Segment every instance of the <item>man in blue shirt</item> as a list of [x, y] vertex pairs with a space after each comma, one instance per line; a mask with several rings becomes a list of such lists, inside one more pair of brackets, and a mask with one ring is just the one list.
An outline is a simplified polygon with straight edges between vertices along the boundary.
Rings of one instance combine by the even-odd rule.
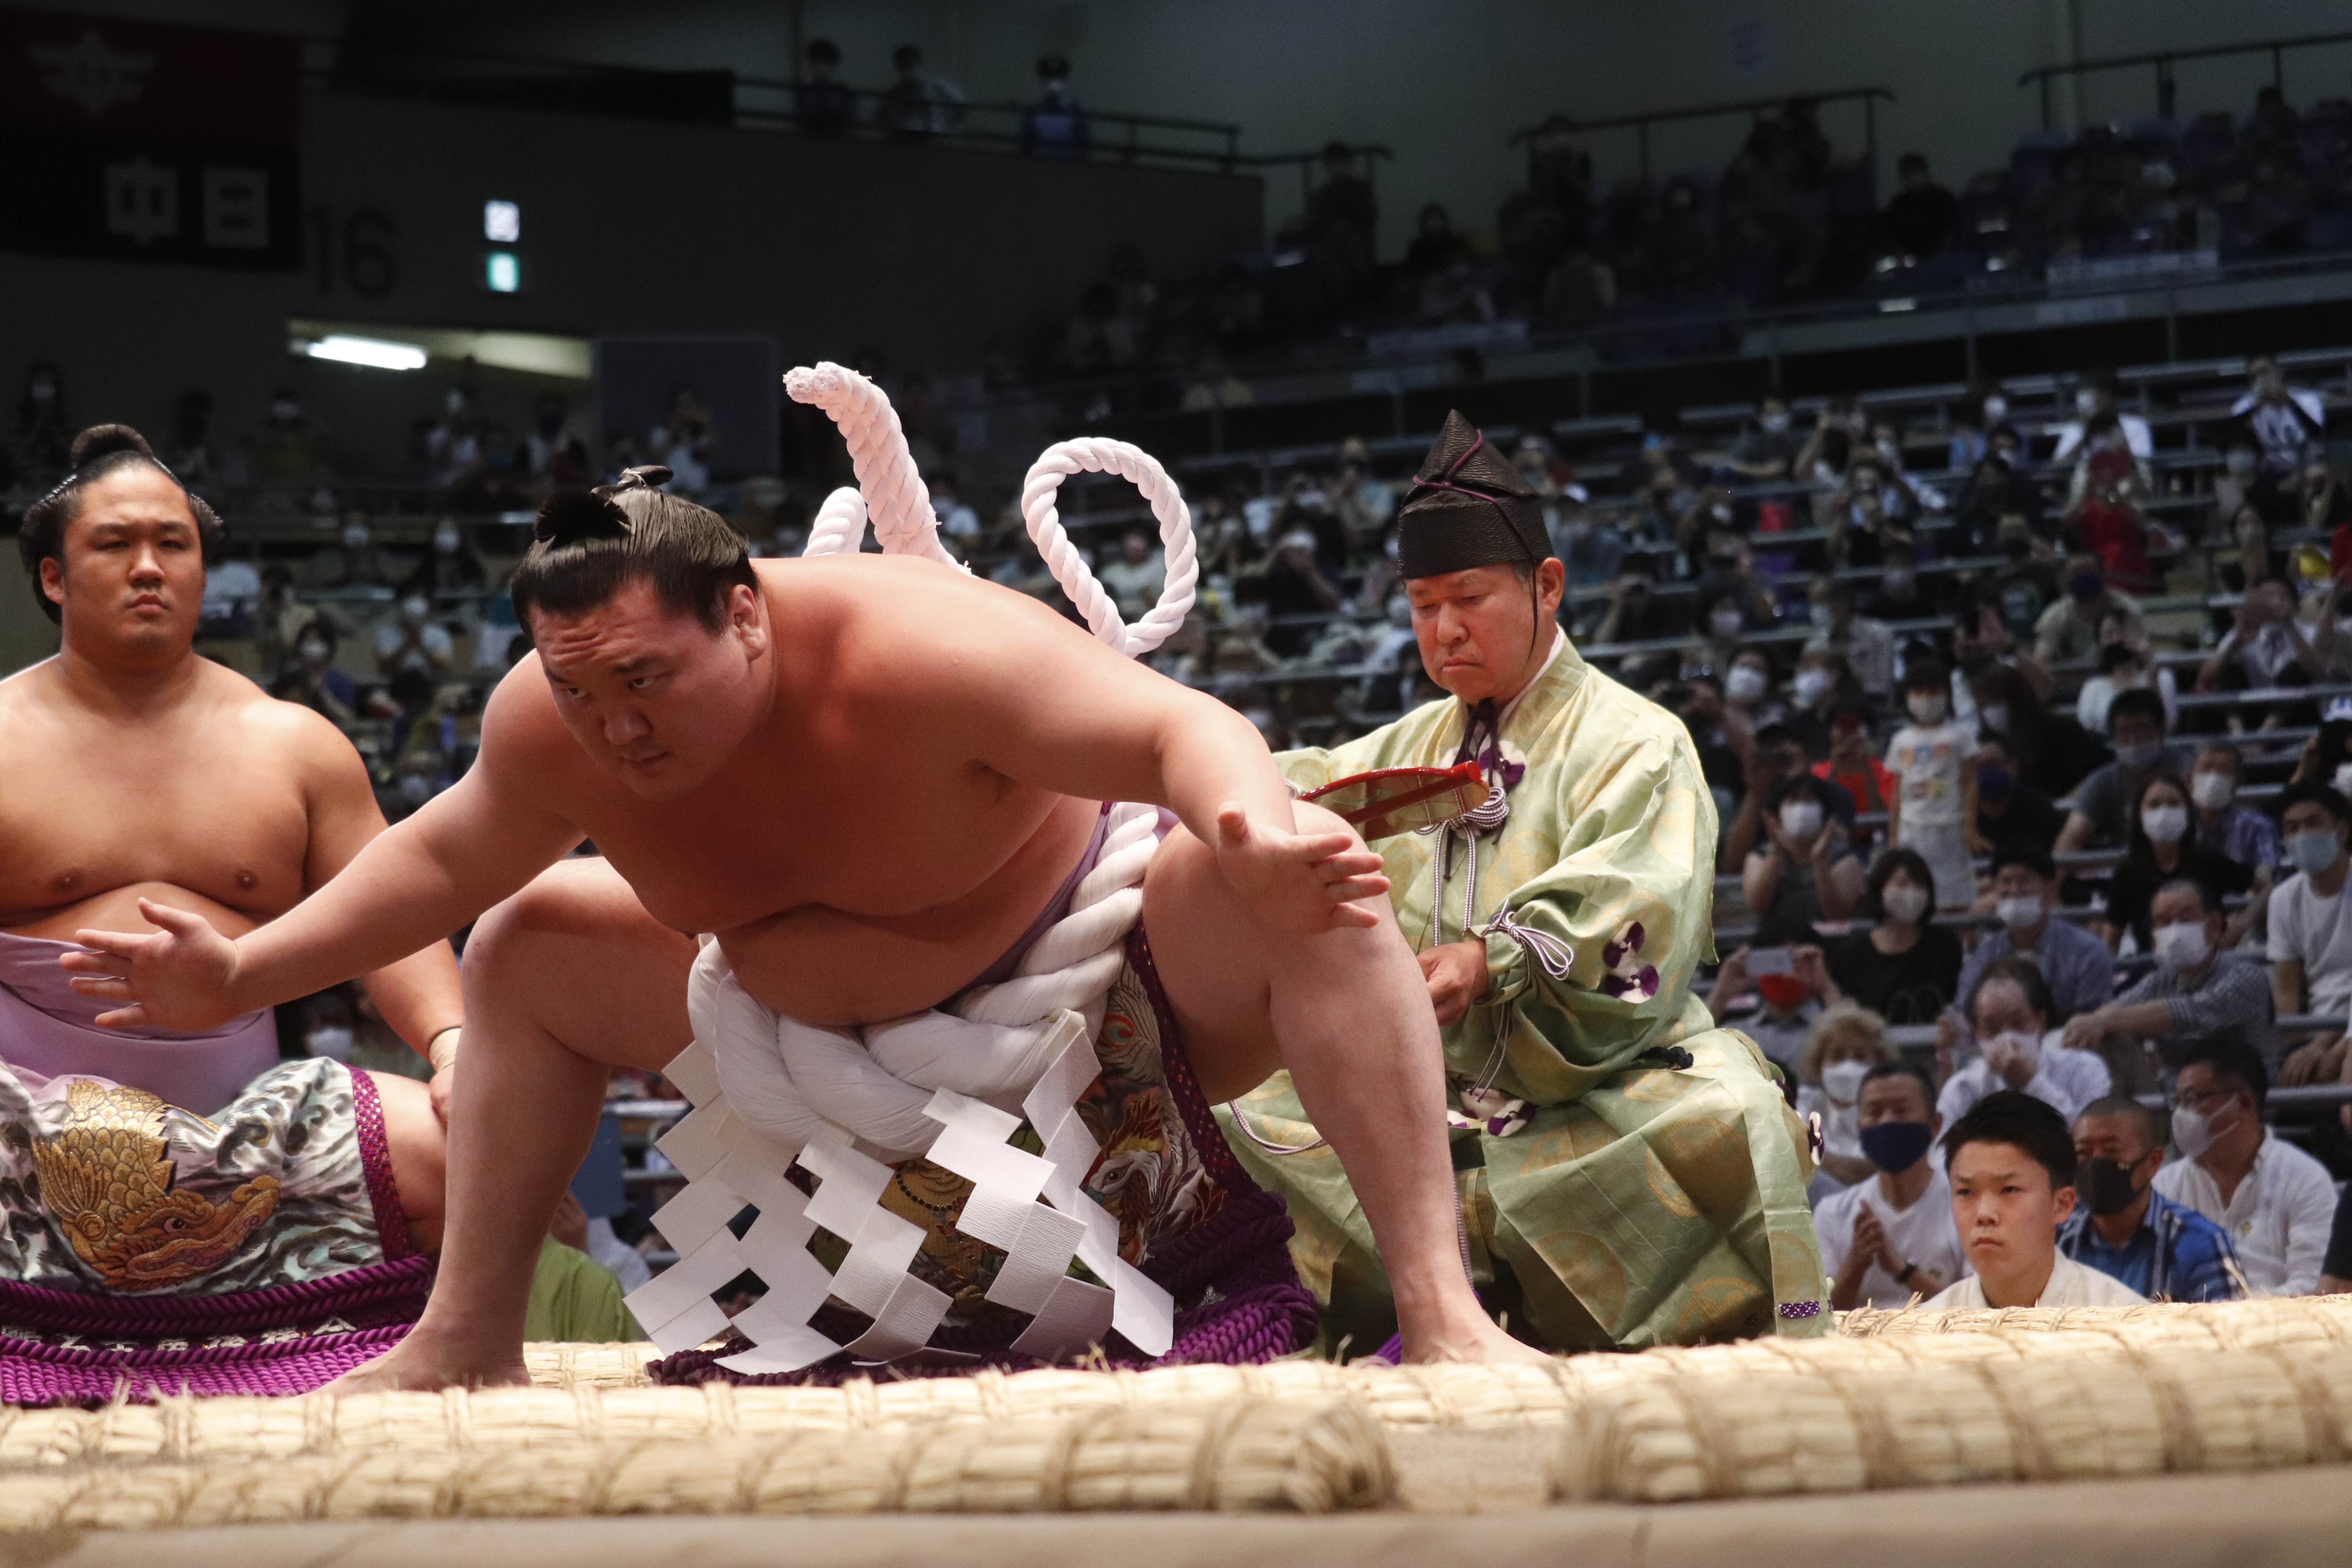
[[2109, 1097], [2092, 1102], [2074, 1121], [2079, 1205], [2057, 1234], [2058, 1251], [2155, 1300], [2207, 1301], [2237, 1299], [2242, 1292], [2239, 1267], [2227, 1232], [2200, 1214], [2168, 1200], [2150, 1186], [2164, 1152], [2151, 1111], [2131, 1098]]
[[2014, 953], [2032, 957], [2041, 968], [2058, 1011], [2052, 1022], [2095, 1009], [2111, 1000], [2115, 993], [2115, 963], [2104, 942], [2083, 928], [2053, 914], [2060, 880], [2051, 854], [2028, 843], [2000, 844], [1992, 859], [1996, 912], [2003, 927], [1979, 942], [1964, 962], [1952, 1009], [1947, 1011], [1954, 1038], [1963, 1037], [1973, 1011], [1973, 996], [1988, 968], [1998, 960]]

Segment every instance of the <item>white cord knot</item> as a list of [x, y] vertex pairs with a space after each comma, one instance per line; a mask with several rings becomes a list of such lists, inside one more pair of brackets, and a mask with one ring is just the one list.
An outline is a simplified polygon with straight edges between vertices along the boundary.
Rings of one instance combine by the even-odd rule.
[[1556, 981], [1566, 982], [1575, 955], [1572, 947], [1547, 931], [1517, 921], [1507, 909], [1498, 911], [1482, 931], [1481, 935], [1503, 934], [1510, 938], [1530, 960]]

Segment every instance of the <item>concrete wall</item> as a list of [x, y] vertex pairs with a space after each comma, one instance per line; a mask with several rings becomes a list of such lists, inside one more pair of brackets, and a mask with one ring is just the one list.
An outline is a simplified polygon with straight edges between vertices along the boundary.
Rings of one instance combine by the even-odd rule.
[[[788, 75], [797, 12], [800, 37], [830, 37], [843, 47], [846, 79], [872, 88], [887, 84], [892, 47], [908, 41], [975, 99], [1019, 101], [1034, 96], [1034, 61], [1044, 51], [1069, 56], [1079, 97], [1097, 107], [1239, 122], [1253, 153], [1310, 149], [1331, 138], [1388, 142], [1399, 155], [1381, 174], [1387, 245], [1400, 247], [1423, 201], [1447, 202], [1464, 223], [1486, 224], [1520, 174], [1506, 139], [1554, 110], [1592, 117], [1801, 90], [1881, 84], [1899, 95], [1880, 123], [1885, 157], [1918, 149], [1952, 177], [2003, 161], [2020, 132], [2038, 122], [2038, 95], [2015, 84], [2023, 70], [2061, 60], [2352, 26], [2337, 0], [2243, 0], [2222, 8], [2197, 0], [1975, 0], [1955, 5], [1876, 0], [678, 0], [657, 9], [619, 0], [512, 0], [492, 8], [436, 0], [368, 0], [352, 7], [361, 26], [464, 37], [480, 47], [681, 68], [729, 64], [748, 74]], [[2181, 106], [2247, 106], [2267, 61], [2190, 67], [2182, 72]], [[1660, 134], [1657, 167], [1720, 167], [1738, 142], [1738, 126], [1724, 121]], [[2085, 89], [2082, 112], [2097, 119], [2149, 113], [2149, 77], [2103, 78]], [[2289, 91], [2301, 100], [2352, 90], [2352, 48], [2289, 66]], [[1595, 142], [1603, 171], [1631, 168], [1630, 135]], [[1296, 181], [1269, 182], [1269, 224], [1297, 207]], [[1827, 122], [1841, 145], [1859, 149], [1860, 120], [1840, 110]], [[1736, 58], [1735, 27], [1758, 47]]]
[[[410, 419], [433, 412], [444, 381], [291, 360], [285, 350], [289, 318], [571, 333], [751, 331], [773, 334], [786, 363], [877, 348], [900, 370], [976, 368], [992, 340], [1012, 343], [1059, 322], [1118, 243], [1132, 238], [1171, 268], [1259, 242], [1260, 185], [1255, 178], [1100, 164], [1054, 163], [941, 149], [824, 143], [778, 134], [312, 94], [305, 102], [305, 201], [331, 243], [301, 274], [253, 275], [0, 254], [0, 368], [49, 357], [65, 367], [73, 418], [161, 425], [184, 386], [215, 390], [224, 430], [257, 420], [272, 386], [294, 383], [375, 462], [394, 462]], [[478, 288], [482, 201], [495, 196], [522, 203], [526, 290], [496, 296]], [[375, 295], [354, 291], [347, 244], [358, 216], [394, 261], [391, 285]], [[518, 384], [502, 416], [518, 426], [527, 387]]]

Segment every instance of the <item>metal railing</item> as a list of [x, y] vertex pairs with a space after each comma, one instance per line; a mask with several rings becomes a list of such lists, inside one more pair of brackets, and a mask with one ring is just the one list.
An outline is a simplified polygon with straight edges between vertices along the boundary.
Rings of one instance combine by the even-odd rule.
[[2116, 70], [2154, 68], [2157, 93], [2157, 117], [2172, 118], [2177, 105], [2177, 85], [2172, 69], [2179, 62], [2264, 54], [2271, 56], [2273, 85], [2284, 92], [2284, 55], [2297, 49], [2352, 43], [2352, 30], [2329, 33], [2301, 35], [2195, 47], [2157, 50], [2037, 68], [2021, 74], [2017, 86], [2038, 84], [2042, 129], [2053, 130], [2053, 81], [2062, 78], [2076, 78]]
[[[1027, 125], [1034, 105], [961, 100], [827, 83], [821, 100], [796, 96], [816, 91], [817, 84], [729, 69], [665, 69], [371, 41], [360, 47], [311, 39], [306, 52], [305, 84], [317, 89], [795, 132], [831, 139], [944, 144], [995, 151], [1050, 151], [1050, 155], [1129, 163], [1157, 162], [1234, 171], [1251, 163], [1239, 151], [1240, 126], [1232, 123], [1071, 105], [1078, 136], [1041, 144]], [[1282, 154], [1263, 161], [1285, 163], [1298, 155]]]
[[1640, 174], [1645, 182], [1652, 176], [1650, 128], [1659, 124], [1744, 115], [1758, 123], [1766, 112], [1785, 109], [1790, 102], [1801, 100], [1817, 105], [1858, 100], [1864, 107], [1865, 149], [1873, 167], [1876, 166], [1875, 105], [1880, 100], [1894, 102], [1896, 95], [1889, 89], [1873, 86], [1813, 92], [1790, 93], [1769, 97], [1588, 119], [1561, 114], [1551, 116], [1542, 124], [1514, 132], [1507, 144], [1517, 147], [1542, 135], [1632, 129], [1636, 132]]

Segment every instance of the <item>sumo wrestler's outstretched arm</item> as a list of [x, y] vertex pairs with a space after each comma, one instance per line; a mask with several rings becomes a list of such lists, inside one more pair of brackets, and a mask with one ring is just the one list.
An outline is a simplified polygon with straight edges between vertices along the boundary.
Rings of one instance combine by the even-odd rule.
[[1283, 929], [1309, 932], [1374, 921], [1355, 901], [1386, 895], [1381, 859], [1346, 832], [1298, 833], [1290, 792], [1257, 729], [1240, 713], [1102, 646], [1034, 601], [971, 583], [942, 583], [938, 604], [929, 594], [907, 595], [877, 613], [904, 618], [904, 628], [860, 641], [862, 675], [908, 712], [908, 721], [1009, 779], [1081, 798], [1152, 802], [1173, 810], [1202, 843], [1213, 846], [1225, 878], [1261, 915]]
[[[78, 992], [125, 1005], [96, 1020], [104, 1026], [203, 1030], [247, 1011], [314, 993], [356, 973], [374, 972], [443, 939], [520, 889], [580, 841], [579, 829], [531, 800], [520, 784], [510, 676], [486, 709], [481, 752], [465, 777], [411, 816], [373, 837], [329, 881], [287, 914], [232, 943], [199, 917], [142, 900], [142, 912], [162, 933], [146, 936], [85, 930], [77, 939], [98, 952], [66, 956]], [[521, 675], [539, 680], [534, 664]]]

